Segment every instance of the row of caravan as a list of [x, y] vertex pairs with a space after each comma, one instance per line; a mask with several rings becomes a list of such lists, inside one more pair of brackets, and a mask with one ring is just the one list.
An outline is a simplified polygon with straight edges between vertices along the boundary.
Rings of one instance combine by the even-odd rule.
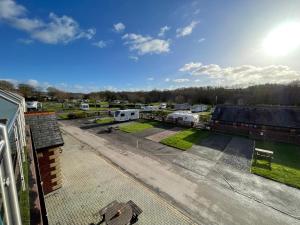
[[[176, 111], [174, 112], [169, 114], [166, 119], [167, 121], [179, 123], [194, 123], [194, 124], [199, 122], [199, 116], [200, 115], [185, 111]], [[139, 119], [140, 117], [139, 110], [137, 109], [128, 109], [124, 110], [118, 110], [114, 112], [114, 120], [120, 122], [126, 121]]]

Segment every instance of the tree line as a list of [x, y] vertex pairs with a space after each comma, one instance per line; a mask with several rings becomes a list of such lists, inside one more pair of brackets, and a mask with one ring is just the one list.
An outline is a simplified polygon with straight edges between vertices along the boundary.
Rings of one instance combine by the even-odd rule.
[[46, 96], [56, 100], [63, 101], [66, 99], [88, 99], [106, 101], [120, 100], [135, 103], [139, 103], [150, 104], [155, 102], [178, 103], [182, 103], [199, 104], [199, 103], [215, 105], [216, 104], [238, 104], [257, 105], [261, 104], [272, 105], [285, 105], [300, 106], [300, 82], [298, 81], [287, 84], [268, 84], [251, 86], [246, 88], [235, 88], [213, 87], [191, 87], [172, 90], [133, 91], [135, 92], [123, 91], [116, 92], [114, 91], [104, 91], [94, 92], [87, 94], [66, 92], [53, 87], [50, 87], [45, 91], [33, 87], [27, 84], [19, 84], [16, 88], [11, 82], [1, 80], [0, 83], [0, 88], [18, 92], [26, 98], [30, 98], [34, 97], [38, 99]]

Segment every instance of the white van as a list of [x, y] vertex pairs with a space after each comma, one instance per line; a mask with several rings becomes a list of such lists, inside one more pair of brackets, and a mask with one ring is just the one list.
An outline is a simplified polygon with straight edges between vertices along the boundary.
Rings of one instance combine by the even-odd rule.
[[89, 109], [89, 104], [85, 103], [81, 103], [80, 108], [81, 110], [88, 111]]
[[120, 121], [118, 122], [125, 121], [134, 120], [139, 119], [139, 110], [135, 109], [128, 109], [124, 110], [119, 110], [115, 111], [114, 116], [115, 121]]

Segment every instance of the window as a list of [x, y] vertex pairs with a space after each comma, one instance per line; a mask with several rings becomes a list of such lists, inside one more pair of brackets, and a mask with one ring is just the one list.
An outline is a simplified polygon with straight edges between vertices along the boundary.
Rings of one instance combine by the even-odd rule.
[[134, 111], [133, 113], [132, 111], [131, 116], [135, 115]]
[[122, 112], [120, 116], [123, 117], [126, 115], [123, 113]]

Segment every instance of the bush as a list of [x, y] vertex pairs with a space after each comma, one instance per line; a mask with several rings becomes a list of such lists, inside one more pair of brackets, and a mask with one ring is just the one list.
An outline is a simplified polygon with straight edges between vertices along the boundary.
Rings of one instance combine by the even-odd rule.
[[68, 119], [74, 119], [83, 118], [87, 117], [87, 116], [86, 112], [77, 112], [75, 113], [69, 113], [68, 115]]

